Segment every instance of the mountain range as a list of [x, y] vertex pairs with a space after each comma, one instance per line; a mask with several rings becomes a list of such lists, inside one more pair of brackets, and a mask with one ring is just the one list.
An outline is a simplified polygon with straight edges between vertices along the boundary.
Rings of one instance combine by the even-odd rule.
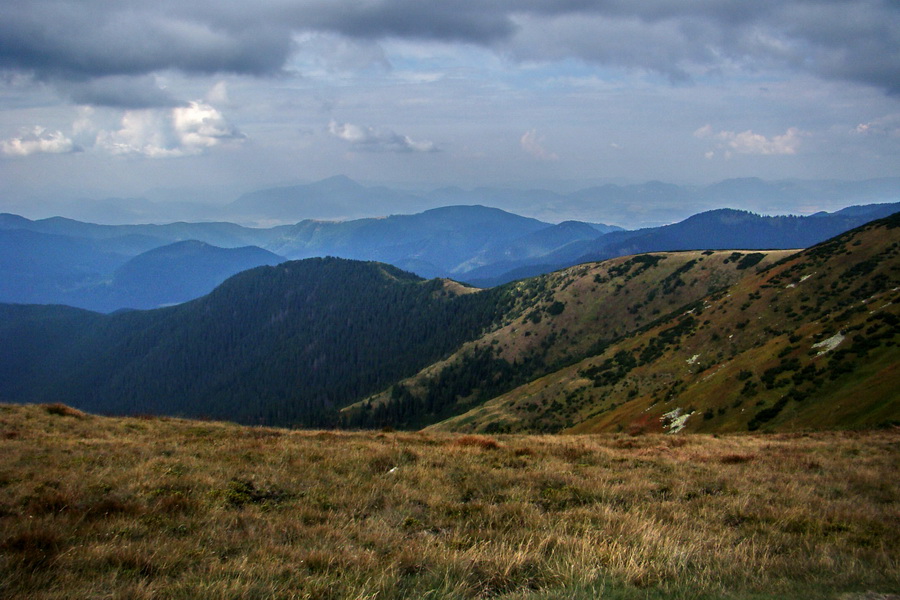
[[900, 329], [900, 216], [894, 213], [803, 250], [698, 249], [687, 251], [657, 251], [586, 263], [484, 290], [439, 278], [427, 280], [387, 264], [336, 258], [313, 258], [254, 268], [232, 276], [208, 295], [174, 307], [104, 315], [65, 306], [0, 305], [0, 398], [9, 402], [61, 401], [88, 411], [121, 414], [170, 414], [289, 426], [420, 427], [484, 432], [703, 431], [787, 430], [878, 426], [900, 422], [898, 336]]
[[0, 214], [0, 298], [1, 302], [62, 304], [104, 312], [128, 308], [145, 309], [179, 303], [202, 296], [231, 275], [255, 266], [272, 265], [290, 259], [330, 256], [388, 263], [424, 277], [448, 277], [480, 287], [489, 287], [583, 263], [635, 253], [687, 249], [777, 249], [805, 247], [899, 209], [900, 203], [849, 207], [833, 213], [819, 213], [805, 217], [769, 217], [731, 209], [708, 211], [671, 225], [627, 231], [612, 226], [573, 221], [553, 224], [484, 206], [446, 206], [415, 214], [340, 221], [307, 221], [267, 228], [249, 228], [230, 223], [174, 223], [163, 225], [99, 225], [55, 217], [36, 221], [9, 214]]
[[900, 177], [852, 181], [830, 180], [789, 180], [769, 181], [756, 178], [730, 179], [706, 185], [675, 184], [657, 181], [624, 184], [619, 182], [554, 183], [550, 189], [521, 189], [515, 186], [470, 188], [447, 187], [430, 190], [410, 190], [403, 186], [365, 185], [340, 175], [322, 180], [243, 191], [224, 189], [149, 190], [144, 197], [84, 198], [69, 201], [43, 197], [40, 202], [7, 199], [1, 210], [33, 217], [63, 215], [77, 220], [113, 224], [183, 221], [229, 221], [260, 228], [308, 220], [350, 220], [394, 214], [412, 214], [449, 205], [484, 205], [548, 222], [564, 220], [610, 223], [628, 229], [654, 227], [683, 220], [694, 214], [718, 208], [733, 208], [764, 214], [808, 214], [818, 211], [834, 211], [848, 205], [894, 202], [900, 200]]

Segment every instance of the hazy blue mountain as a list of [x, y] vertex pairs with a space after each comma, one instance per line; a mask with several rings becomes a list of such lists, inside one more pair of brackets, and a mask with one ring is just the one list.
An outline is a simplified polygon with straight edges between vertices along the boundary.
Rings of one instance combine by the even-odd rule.
[[[163, 267], [154, 267], [156, 275], [139, 278], [145, 285], [174, 292], [164, 297], [149, 289], [145, 294], [139, 293], [134, 280], [128, 280], [127, 291], [122, 288], [122, 276], [112, 272], [131, 258], [186, 238], [212, 245], [217, 241], [230, 248], [257, 245], [288, 259], [329, 256], [388, 262], [427, 276], [447, 275], [489, 244], [515, 238], [553, 226], [496, 209], [477, 206], [460, 206], [435, 209], [416, 214], [346, 221], [303, 221], [295, 225], [261, 229], [248, 228], [226, 223], [184, 223], [118, 226], [99, 225], [58, 218], [33, 221], [13, 215], [0, 215], [0, 232], [30, 238], [20, 249], [9, 243], [2, 257], [9, 269], [20, 274], [7, 280], [10, 292], [0, 295], [1, 302], [63, 303], [107, 312], [124, 307], [141, 308], [190, 299], [184, 294], [191, 288], [206, 294], [216, 283], [249, 263], [228, 259], [229, 266], [209, 272], [209, 257], [185, 254], [186, 247], [226, 255], [220, 250], [193, 244], [177, 246], [176, 255], [170, 250], [150, 253], [128, 266], [142, 265], [145, 269], [150, 261], [171, 263], [169, 279], [162, 277]], [[197, 289], [174, 281], [188, 279], [179, 273], [185, 269], [198, 269], [206, 274], [197, 278]], [[248, 266], [277, 262], [271, 254], [252, 260]], [[27, 249], [43, 252], [41, 261], [22, 254]], [[10, 227], [28, 228], [28, 233], [12, 234]]]
[[276, 221], [296, 221], [308, 219], [349, 219], [375, 216], [399, 212], [410, 212], [424, 208], [422, 199], [414, 195], [384, 187], [365, 187], [344, 176], [335, 176], [315, 183], [265, 189], [243, 194], [226, 208], [226, 215], [231, 218], [258, 221], [262, 223]]
[[[472, 189], [450, 187], [412, 192], [397, 188], [363, 185], [344, 176], [336, 176], [316, 182], [254, 190], [233, 198], [238, 192], [214, 187], [204, 190], [149, 190], [143, 198], [112, 198], [47, 201], [43, 206], [53, 214], [101, 223], [163, 223], [175, 221], [226, 221], [261, 227], [295, 223], [307, 219], [353, 219], [415, 213], [448, 205], [483, 205], [548, 222], [567, 220], [609, 223], [630, 229], [654, 227], [681, 221], [694, 214], [718, 208], [732, 208], [766, 214], [810, 214], [817, 211], [835, 211], [847, 205], [894, 202], [900, 200], [900, 178], [885, 178], [856, 181], [824, 180], [786, 180], [768, 181], [757, 178], [736, 178], [705, 185], [679, 185], [657, 181], [630, 184], [610, 183], [575, 188], [571, 183], [558, 185], [569, 191], [507, 187], [480, 187]], [[166, 236], [167, 242], [197, 238], [221, 247], [266, 244], [260, 239], [227, 240], [206, 238], [196, 231], [176, 237]], [[5, 204], [6, 210], [23, 213], [30, 208], [25, 202]]]
[[[480, 286], [490, 286], [580, 263], [631, 254], [664, 250], [802, 248], [897, 210], [900, 203], [849, 207], [835, 213], [820, 213], [807, 217], [787, 216], [771, 217], [730, 209], [707, 211], [671, 225], [627, 231], [575, 221], [554, 225], [486, 206], [447, 206], [415, 214], [340, 221], [305, 220], [296, 224], [265, 229], [243, 227], [227, 223], [184, 223], [119, 226], [99, 225], [58, 218], [33, 221], [13, 215], [0, 215], [0, 231], [6, 241], [0, 244], [0, 266], [6, 277], [0, 288], [0, 301], [68, 304], [103, 311], [182, 302], [206, 292], [229, 275], [249, 267], [281, 260], [328, 256], [386, 262], [425, 277], [451, 277]], [[663, 194], [670, 186], [648, 184], [642, 193]], [[149, 251], [125, 271], [115, 272], [129, 260]], [[192, 239], [196, 241], [153, 252], [157, 248]], [[227, 253], [222, 248], [243, 249], [239, 252]]]
[[129, 242], [146, 240], [133, 235], [97, 240], [17, 229], [0, 230], [0, 301], [10, 303], [63, 304], [107, 313], [122, 308], [151, 308], [166, 304], [180, 303], [206, 294], [231, 275], [256, 266], [277, 264], [285, 259], [275, 254], [255, 247], [223, 249], [199, 241], [184, 241], [152, 249], [136, 256], [131, 256], [133, 248]]
[[449, 206], [411, 215], [394, 215], [379, 219], [363, 219], [345, 222], [305, 221], [283, 231], [280, 245], [271, 245], [269, 249], [291, 258], [329, 255], [362, 260], [375, 260], [413, 269], [421, 276], [449, 275], [461, 264], [491, 243], [513, 239], [548, 228], [550, 224], [523, 217], [497, 209], [480, 206]]
[[18, 215], [7, 213], [0, 213], [0, 229], [29, 229], [29, 225], [33, 224], [33, 221]]
[[765, 213], [808, 212], [809, 207], [819, 207], [826, 211], [832, 211], [839, 206], [855, 203], [865, 204], [882, 203], [900, 200], [900, 178], [883, 178], [858, 181], [810, 180], [791, 180], [769, 181], [751, 177], [726, 180], [696, 189], [697, 197], [708, 206], [739, 208]]
[[812, 217], [788, 216], [761, 216], [745, 211], [722, 209], [701, 213], [676, 224], [642, 231], [609, 234], [591, 243], [591, 248], [576, 260], [581, 262], [660, 250], [727, 249], [775, 249], [806, 248], [872, 220], [890, 215], [900, 210], [900, 202], [873, 206], [850, 213], [834, 213], [829, 215]]
[[548, 221], [555, 221], [561, 218], [591, 222], [611, 223], [630, 229], [654, 227], [684, 220], [693, 214], [724, 207], [770, 214], [798, 213], [805, 214], [815, 210], [832, 211], [851, 203], [862, 204], [893, 202], [900, 200], [900, 178], [885, 178], [860, 181], [802, 180], [767, 181], [756, 178], [727, 179], [710, 185], [678, 185], [655, 181], [637, 184], [607, 184], [588, 187], [570, 193], [560, 193], [543, 190], [521, 190], [497, 188], [479, 188], [471, 190], [456, 188], [442, 188], [427, 195], [428, 199], [446, 204], [483, 204]]
[[[492, 242], [470, 259], [456, 267], [454, 273], [468, 273], [477, 269], [481, 277], [486, 277], [491, 273], [499, 275], [526, 263], [541, 262], [546, 255], [556, 252], [576, 241], [593, 240], [605, 234], [600, 230], [590, 224], [574, 221], [568, 221], [541, 229], [511, 240], [499, 240]], [[607, 228], [608, 232], [617, 228]]]
[[96, 285], [104, 276], [125, 262], [129, 257], [104, 250], [92, 241], [64, 236], [18, 229], [0, 230], [0, 301], [20, 303], [65, 303], [65, 299], [85, 288]]
[[105, 312], [110, 312], [122, 308], [146, 309], [185, 302], [207, 294], [229, 277], [239, 272], [263, 265], [274, 265], [284, 262], [284, 258], [260, 248], [251, 246], [239, 248], [219, 248], [194, 239], [175, 243], [148, 251], [131, 259], [116, 270], [109, 282], [90, 290], [86, 290], [86, 295], [93, 291], [94, 298], [84, 298], [77, 306]]
[[135, 255], [153, 248], [178, 241], [197, 240], [225, 248], [252, 245], [265, 246], [271, 238], [279, 236], [279, 228], [257, 229], [224, 222], [211, 222], [189, 223], [180, 222], [167, 224], [107, 225], [88, 223], [60, 217], [35, 220], [25, 219], [16, 215], [2, 214], [0, 218], [0, 229], [26, 229], [32, 231], [94, 240], [108, 247], [126, 243], [122, 240], [133, 240], [132, 250]]

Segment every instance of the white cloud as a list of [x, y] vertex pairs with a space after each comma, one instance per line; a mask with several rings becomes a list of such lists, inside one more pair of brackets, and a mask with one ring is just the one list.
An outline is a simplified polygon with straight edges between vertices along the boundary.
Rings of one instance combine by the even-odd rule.
[[389, 130], [365, 127], [350, 123], [339, 123], [331, 121], [328, 128], [330, 134], [362, 150], [377, 152], [434, 152], [438, 150], [432, 141], [417, 141], [406, 135], [399, 134]]
[[[715, 132], [709, 124], [694, 131], [694, 136], [698, 138], [715, 140], [719, 149], [724, 151], [725, 156], [729, 157], [734, 154], [759, 155], [791, 155], [796, 154], [802, 139], [807, 134], [795, 127], [788, 128], [783, 135], [776, 135], [769, 138], [761, 134], [748, 130], [742, 132], [726, 131]], [[705, 157], [710, 158], [712, 154], [707, 152]]]
[[135, 154], [155, 158], [177, 156], [182, 154], [175, 146], [171, 131], [162, 115], [158, 111], [148, 110], [126, 111], [121, 120], [121, 125], [118, 130], [110, 131], [103, 130], [98, 133], [95, 146], [113, 154]]
[[861, 123], [854, 129], [854, 133], [865, 135], [885, 135], [891, 137], [900, 137], [900, 114], [895, 114], [876, 119], [867, 123]]
[[558, 156], [554, 153], [548, 151], [543, 147], [544, 137], [538, 137], [536, 129], [533, 129], [524, 133], [520, 139], [520, 144], [523, 150], [535, 158], [542, 160], [554, 161], [558, 160]]
[[149, 110], [127, 111], [122, 118], [120, 129], [113, 131], [100, 131], [95, 145], [114, 154], [134, 154], [154, 158], [178, 157], [198, 154], [229, 141], [240, 140], [245, 137], [228, 122], [218, 110], [207, 104], [199, 102], [191, 102], [188, 106], [178, 107], [167, 111]]
[[60, 131], [50, 131], [38, 125], [30, 129], [22, 130], [20, 136], [0, 141], [0, 152], [6, 156], [17, 157], [23, 157], [35, 154], [46, 153], [69, 153], [78, 151], [78, 147], [74, 144], [73, 140]]
[[178, 138], [180, 147], [189, 153], [196, 153], [230, 140], [244, 139], [244, 136], [228, 123], [224, 117], [218, 110], [207, 104], [192, 101], [188, 106], [175, 108], [172, 112], [172, 118], [175, 132]]

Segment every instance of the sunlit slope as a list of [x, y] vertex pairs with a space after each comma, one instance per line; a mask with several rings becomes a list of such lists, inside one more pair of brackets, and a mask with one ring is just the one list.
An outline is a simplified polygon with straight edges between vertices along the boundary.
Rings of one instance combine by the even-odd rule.
[[568, 431], [572, 432], [681, 430], [711, 432], [873, 427], [900, 421], [900, 354], [897, 344], [900, 327], [900, 215], [895, 215], [847, 233], [795, 255], [688, 306], [636, 335], [626, 337], [593, 356], [504, 394], [460, 416], [444, 421], [437, 428], [470, 431]]
[[539, 277], [511, 284], [493, 291], [505, 296], [506, 313], [483, 336], [466, 344], [447, 358], [380, 393], [344, 410], [345, 422], [351, 426], [390, 426], [420, 427], [464, 411], [521, 384], [597, 353], [612, 341], [631, 334], [657, 319], [716, 290], [722, 289], [793, 252], [695, 251], [689, 252], [646, 254], [581, 265]]

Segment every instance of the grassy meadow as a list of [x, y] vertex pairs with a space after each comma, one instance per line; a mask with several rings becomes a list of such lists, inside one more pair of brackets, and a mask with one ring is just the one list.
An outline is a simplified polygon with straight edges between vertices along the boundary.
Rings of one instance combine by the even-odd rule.
[[710, 436], [706, 435], [474, 436], [434, 433], [293, 431], [164, 418], [107, 418], [87, 415], [61, 405], [0, 406], [0, 597], [5, 599], [280, 598], [351, 599], [440, 598], [469, 599], [833, 598], [843, 600], [887, 598], [900, 592], [900, 430], [861, 432]]

